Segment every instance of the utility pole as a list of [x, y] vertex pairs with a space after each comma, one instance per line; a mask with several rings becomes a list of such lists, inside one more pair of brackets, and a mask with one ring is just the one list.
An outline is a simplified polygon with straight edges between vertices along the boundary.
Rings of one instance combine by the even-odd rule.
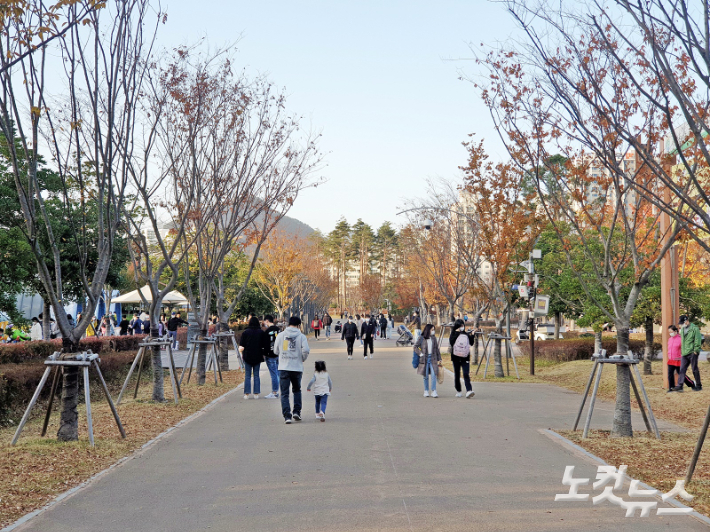
[[530, 363], [530, 375], [535, 375], [535, 353], [534, 349], [535, 343], [534, 337], [535, 313], [535, 302], [537, 287], [537, 276], [534, 272], [534, 264], [533, 259], [537, 259], [541, 258], [541, 251], [538, 249], [533, 249], [531, 253], [529, 254], [527, 282], [529, 302], [529, 317]]

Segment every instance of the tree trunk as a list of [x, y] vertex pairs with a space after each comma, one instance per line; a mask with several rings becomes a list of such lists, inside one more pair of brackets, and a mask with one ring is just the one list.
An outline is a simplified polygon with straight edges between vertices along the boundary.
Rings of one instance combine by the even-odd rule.
[[[165, 402], [164, 391], [164, 374], [162, 360], [162, 356], [160, 346], [151, 346], [151, 356], [153, 380], [153, 385], [152, 400], [156, 402]], [[159, 336], [158, 324], [159, 322], [159, 316], [155, 317], [151, 315], [151, 323], [150, 334], [151, 340], [158, 340]]]
[[[494, 357], [495, 377], [501, 378], [505, 376], [504, 370], [502, 364], [502, 358], [501, 353], [502, 341], [497, 338], [494, 342]], [[496, 334], [501, 335], [503, 333], [501, 320], [496, 319]]]
[[[473, 354], [473, 364], [477, 366], [479, 359], [479, 343], [480, 335], [474, 335]], [[480, 321], [480, 316], [476, 315], [474, 322], [474, 330], [478, 332]]]
[[43, 317], [42, 321], [43, 339], [46, 340], [50, 340], [50, 331], [51, 327], [50, 320], [50, 310], [51, 306], [49, 302], [46, 298], [43, 301]]
[[[78, 441], [78, 410], [77, 412], [79, 389], [79, 368], [76, 366], [67, 366], [62, 368], [62, 379], [61, 410], [59, 428], [57, 434], [58, 441]], [[62, 337], [62, 349], [64, 353], [75, 353], [79, 351], [79, 341], [72, 342], [71, 338]]]
[[[221, 337], [219, 344], [219, 365], [221, 371], [229, 371], [229, 362], [228, 358], [229, 354], [229, 345], [230, 343], [227, 337]], [[219, 332], [229, 332], [229, 327], [227, 321], [219, 321]]]
[[[612, 432], [612, 437], [633, 437], [631, 417], [630, 382], [630, 365], [616, 364], [617, 378], [616, 400]], [[628, 325], [624, 326], [617, 325], [617, 355], [627, 355], [628, 351], [629, 335], [629, 330]]]
[[559, 339], [560, 337], [561, 321], [561, 312], [555, 312], [554, 331], [554, 339]]
[[[201, 342], [198, 349], [197, 372], [197, 385], [204, 385], [206, 378], [206, 357], [207, 345]], [[208, 334], [208, 326], [202, 326], [206, 328], [201, 328], [200, 335], [201, 339], [207, 338]]]
[[643, 370], [644, 375], [652, 375], [652, 360], [654, 356], [653, 341], [653, 322], [652, 318], [647, 318], [645, 322], [645, 346]]
[[595, 339], [594, 352], [595, 354], [599, 354], [601, 352], [602, 348], [602, 331], [599, 331], [594, 333], [594, 341]]

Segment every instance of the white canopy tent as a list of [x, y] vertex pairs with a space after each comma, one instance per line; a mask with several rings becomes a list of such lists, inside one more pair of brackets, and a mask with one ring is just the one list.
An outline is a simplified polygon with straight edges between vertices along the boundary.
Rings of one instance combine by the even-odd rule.
[[[112, 303], [131, 304], [129, 303], [140, 304], [144, 301], [141, 297], [141, 293], [147, 302], [152, 302], [152, 296], [150, 287], [147, 285], [139, 290], [135, 290], [126, 294], [116, 297], [111, 300]], [[163, 304], [170, 305], [177, 305], [179, 306], [188, 305], [188, 301], [187, 298], [177, 291], [170, 291], [162, 300]]]

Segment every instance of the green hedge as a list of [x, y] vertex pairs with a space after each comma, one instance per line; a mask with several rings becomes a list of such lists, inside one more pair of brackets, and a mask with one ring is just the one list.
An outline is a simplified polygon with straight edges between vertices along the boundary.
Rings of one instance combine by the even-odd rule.
[[[0, 364], [19, 363], [35, 360], [44, 360], [53, 353], [62, 349], [61, 339], [46, 341], [31, 341], [12, 344], [6, 344], [0, 345]], [[80, 350], [90, 350], [97, 354], [120, 351], [138, 350], [138, 345], [146, 335], [130, 335], [128, 336], [90, 337], [80, 340]]]
[[[575, 360], [590, 359], [594, 352], [594, 338], [576, 338], [572, 339], [554, 340], [535, 341], [535, 357], [539, 358], [561, 362]], [[629, 340], [629, 350], [638, 357], [642, 359], [645, 348], [645, 342], [641, 340]], [[606, 350], [608, 355], [612, 355], [616, 353], [617, 346], [616, 339], [610, 338], [604, 338], [602, 341], [602, 348]], [[523, 355], [530, 356], [529, 342], [525, 341], [519, 346]], [[654, 353], [662, 349], [660, 344], [654, 343]]]
[[[28, 404], [46, 368], [42, 360], [34, 360], [21, 363], [0, 364], [0, 426], [17, 424]], [[135, 351], [110, 352], [106, 351], [101, 354], [100, 361], [100, 367], [111, 393], [115, 395], [119, 391], [120, 387], [135, 356]], [[41, 415], [45, 408], [51, 386], [51, 376], [41, 393], [39, 402], [33, 411], [33, 417]], [[94, 371], [90, 369], [90, 378], [93, 397], [97, 398], [104, 397]], [[58, 395], [55, 399], [55, 409], [59, 403]], [[83, 379], [80, 377], [80, 386], [83, 386]], [[84, 394], [80, 393], [80, 401]]]

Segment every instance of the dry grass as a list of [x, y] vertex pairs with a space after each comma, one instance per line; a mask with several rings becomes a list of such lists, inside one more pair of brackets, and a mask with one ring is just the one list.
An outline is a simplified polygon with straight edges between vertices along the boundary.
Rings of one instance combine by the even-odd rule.
[[[624, 438], [610, 438], [610, 431], [590, 431], [590, 438], [583, 440], [581, 431], [557, 431], [562, 435], [614, 466], [627, 465], [628, 475], [664, 492], [670, 491], [674, 486], [676, 481], [685, 477], [686, 469], [697, 439], [697, 433], [664, 432], [660, 441], [646, 435], [636, 436], [632, 439]], [[700, 456], [691, 484], [686, 489], [695, 497], [691, 502], [679, 501], [706, 515], [710, 515], [710, 454], [706, 452]]]
[[135, 402], [129, 393], [117, 410], [128, 437], [121, 439], [107, 403], [99, 400], [99, 396], [92, 394], [92, 411], [94, 424], [95, 448], [89, 446], [85, 412], [81, 404], [79, 410], [79, 442], [59, 443], [55, 437], [58, 426], [58, 413], [53, 414], [48, 429], [48, 437], [39, 437], [43, 416], [38, 416], [27, 424], [16, 447], [10, 445], [15, 428], [0, 428], [0, 529], [23, 515], [40, 507], [62, 492], [80, 484], [95, 474], [138, 449], [146, 442], [243, 382], [243, 372], [229, 371], [223, 372], [224, 382], [218, 385], [209, 384], [199, 387], [193, 383], [182, 386], [183, 398], [177, 406], [172, 401], [170, 383], [166, 378], [165, 387], [169, 402], [159, 404], [151, 401], [151, 383], [142, 384]]

